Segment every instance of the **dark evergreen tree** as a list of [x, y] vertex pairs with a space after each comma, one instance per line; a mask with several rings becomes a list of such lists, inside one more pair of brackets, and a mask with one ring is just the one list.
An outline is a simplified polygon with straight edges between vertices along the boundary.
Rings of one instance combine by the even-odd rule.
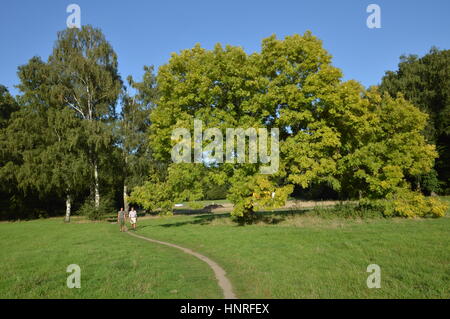
[[446, 190], [446, 192], [450, 192], [450, 50], [439, 50], [436, 48], [432, 48], [429, 53], [422, 57], [416, 55], [400, 56], [400, 62], [396, 71], [388, 71], [383, 78], [379, 89], [388, 92], [395, 97], [400, 92], [416, 106], [429, 115], [427, 125], [423, 133], [428, 141], [436, 145], [440, 157], [436, 160], [435, 167], [436, 172], [420, 176], [417, 182], [418, 186], [426, 187], [430, 191], [436, 191], [438, 187], [436, 180], [436, 174]]

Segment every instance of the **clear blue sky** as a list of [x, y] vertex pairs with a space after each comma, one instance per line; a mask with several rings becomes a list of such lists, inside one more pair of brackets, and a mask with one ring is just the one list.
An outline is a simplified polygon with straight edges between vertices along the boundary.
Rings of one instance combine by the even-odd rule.
[[[136, 79], [141, 79], [143, 65], [153, 65], [157, 67], [167, 62], [171, 54], [199, 43], [204, 47], [211, 49], [216, 42], [241, 46], [248, 52], [259, 51], [262, 38], [275, 34], [280, 38], [285, 36], [310, 30], [323, 41], [325, 47], [333, 56], [333, 64], [343, 70], [344, 79], [356, 79], [366, 86], [378, 84], [385, 71], [395, 69], [400, 55], [406, 53], [424, 54], [434, 45], [442, 49], [450, 49], [450, 0], [367, 0], [302, 0], [286, 1], [244, 0], [166, 1], [112, 0], [108, 1], [90, 0], [49, 0], [43, 1], [5, 0], [0, 3], [0, 40], [2, 45], [0, 51], [0, 84], [6, 85], [14, 94], [19, 93], [13, 87], [18, 81], [16, 73], [18, 66], [26, 63], [32, 56], [37, 55], [46, 60], [52, 49], [58, 31], [65, 28], [68, 15], [66, 8], [71, 2], [81, 6], [81, 23], [101, 28], [118, 55], [120, 72], [123, 78], [131, 74]], [[381, 7], [381, 29], [369, 29], [366, 25], [366, 7], [373, 2]]]

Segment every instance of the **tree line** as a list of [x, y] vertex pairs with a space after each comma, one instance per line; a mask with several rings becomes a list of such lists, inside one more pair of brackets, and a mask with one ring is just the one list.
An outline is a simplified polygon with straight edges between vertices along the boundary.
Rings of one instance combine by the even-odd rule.
[[[18, 68], [20, 95], [13, 97], [4, 86], [0, 86], [0, 130], [1, 140], [0, 167], [1, 219], [31, 218], [65, 214], [67, 222], [74, 211], [96, 218], [121, 206], [127, 210], [130, 202], [152, 211], [170, 212], [176, 201], [227, 198], [234, 203], [233, 216], [248, 217], [258, 208], [281, 206], [290, 195], [317, 198], [359, 199], [371, 205], [382, 205], [387, 214], [409, 216], [442, 213], [443, 206], [435, 199], [428, 199], [419, 194], [448, 193], [450, 189], [449, 120], [449, 50], [433, 49], [423, 58], [415, 56], [402, 57], [397, 71], [387, 72], [380, 85], [366, 89], [356, 81], [342, 81], [342, 72], [332, 65], [330, 54], [323, 49], [321, 41], [309, 32], [280, 39], [272, 36], [263, 40], [261, 52], [247, 54], [241, 47], [216, 45], [211, 51], [198, 46], [172, 55], [168, 63], [160, 67], [156, 75], [152, 66], [144, 66], [144, 77], [138, 83], [130, 76], [126, 79], [129, 90], [118, 72], [117, 55], [100, 30], [89, 26], [59, 31], [52, 53], [46, 61], [36, 56]], [[277, 173], [269, 175], [259, 174], [259, 164], [233, 163], [172, 163], [170, 155], [174, 143], [170, 135], [176, 127], [193, 128], [193, 119], [202, 120], [205, 128], [280, 128], [280, 166]]]

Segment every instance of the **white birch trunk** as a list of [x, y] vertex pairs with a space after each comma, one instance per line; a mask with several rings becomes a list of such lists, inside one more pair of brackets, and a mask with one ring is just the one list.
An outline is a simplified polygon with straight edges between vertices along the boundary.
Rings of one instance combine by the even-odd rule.
[[124, 209], [128, 214], [129, 207], [127, 197], [127, 187], [126, 183], [127, 177], [126, 179], [127, 171], [128, 159], [126, 153], [124, 153], [125, 170], [125, 174], [123, 190], [123, 197]]
[[69, 194], [67, 194], [66, 201], [66, 209], [65, 222], [70, 222], [71, 208], [71, 198]]
[[97, 162], [95, 162], [94, 165], [94, 193], [95, 207], [98, 208], [100, 203], [99, 183], [98, 178], [98, 169]]
[[127, 185], [124, 184], [123, 191], [123, 195], [124, 209], [126, 213], [127, 211], [127, 214], [129, 210], [129, 206], [127, 198]]

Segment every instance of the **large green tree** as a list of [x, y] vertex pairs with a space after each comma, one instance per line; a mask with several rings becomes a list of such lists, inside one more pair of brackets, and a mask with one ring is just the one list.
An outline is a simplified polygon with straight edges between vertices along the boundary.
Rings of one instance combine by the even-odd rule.
[[[326, 184], [337, 191], [346, 192], [346, 197], [356, 196], [360, 192], [369, 197], [379, 198], [408, 186], [406, 175], [429, 170], [435, 156], [433, 147], [428, 145], [419, 133], [425, 123], [423, 114], [403, 99], [380, 95], [375, 89], [367, 92], [356, 81], [342, 82], [342, 72], [331, 64], [331, 55], [323, 48], [320, 40], [307, 31], [303, 36], [296, 35], [280, 40], [273, 36], [263, 40], [261, 52], [249, 55], [240, 47], [218, 45], [212, 50], [203, 49], [199, 45], [172, 56], [169, 63], [160, 67], [157, 78], [160, 97], [151, 115], [150, 144], [156, 158], [168, 166], [166, 174], [155, 174], [145, 186], [135, 189], [133, 199], [143, 205], [154, 206], [158, 203], [168, 209], [176, 200], [194, 200], [204, 197], [205, 183], [230, 184], [227, 196], [234, 204], [233, 215], [241, 217], [252, 216], [252, 212], [261, 207], [271, 207], [283, 205], [295, 184], [304, 189], [316, 184]], [[195, 121], [202, 120], [203, 129], [216, 128], [225, 136], [228, 128], [279, 129], [279, 154], [270, 153], [279, 157], [276, 170], [267, 175], [261, 171], [262, 163], [236, 162], [232, 163], [216, 160], [213, 153], [194, 151], [199, 138], [193, 129]], [[186, 134], [193, 137], [187, 143], [188, 148], [193, 144], [195, 163], [173, 163], [171, 156], [174, 145], [179, 145], [179, 139], [173, 139], [173, 132], [181, 128], [187, 129]], [[216, 137], [202, 140], [204, 148], [214, 143]], [[254, 150], [247, 146], [246, 153], [247, 160]], [[395, 121], [389, 118], [389, 114], [396, 114]], [[217, 146], [225, 152], [225, 144]], [[268, 140], [272, 141], [276, 136], [272, 134]], [[256, 148], [261, 152], [262, 144]]]
[[58, 99], [53, 98], [52, 66], [35, 57], [30, 60], [28, 64], [21, 66], [18, 73], [20, 81], [18, 87], [23, 94], [19, 97], [20, 110], [14, 113], [5, 131], [4, 149], [13, 156], [2, 169], [3, 173], [13, 178], [16, 187], [26, 193], [37, 192], [41, 198], [57, 195], [66, 199], [66, 221], [70, 221], [71, 207], [74, 195], [83, 190], [88, 174], [87, 158], [84, 156], [83, 149], [86, 145], [85, 126], [83, 122], [75, 116], [75, 112], [58, 103]]
[[0, 129], [4, 128], [7, 126], [12, 113], [18, 110], [18, 105], [16, 101], [12, 95], [11, 95], [6, 87], [2, 85], [0, 85]]
[[[428, 114], [427, 124], [423, 132], [428, 141], [436, 145], [439, 157], [436, 161], [435, 168], [439, 178], [448, 192], [450, 189], [450, 50], [439, 50], [436, 48], [432, 48], [429, 53], [420, 58], [416, 55], [401, 56], [397, 71], [388, 71], [383, 78], [380, 89], [389, 93], [390, 95], [395, 96], [400, 92], [407, 99], [420, 109]], [[419, 174], [417, 181], [428, 182], [433, 175]], [[435, 184], [431, 184], [429, 188], [436, 190]]]
[[[6, 130], [5, 150], [14, 156], [2, 169], [2, 175], [13, 176], [15, 185], [24, 192], [37, 193], [42, 198], [56, 196], [66, 198], [66, 221], [70, 220], [71, 208], [74, 197], [85, 192], [86, 186], [90, 191], [97, 209], [100, 203], [100, 187], [102, 182], [112, 184], [114, 179], [114, 167], [119, 167], [114, 144], [113, 128], [116, 117], [115, 108], [122, 83], [117, 68], [117, 57], [109, 43], [105, 39], [101, 31], [90, 26], [84, 26], [81, 30], [74, 28], [59, 32], [53, 51], [46, 62], [37, 57], [32, 58], [28, 64], [19, 67], [20, 90], [22, 94], [19, 98], [20, 110], [15, 112]], [[104, 173], [101, 177], [99, 171]]]
[[6, 147], [6, 127], [10, 124], [11, 115], [19, 109], [17, 102], [4, 85], [0, 85], [0, 196], [1, 194], [0, 203], [2, 209], [0, 217], [3, 215], [7, 215], [12, 208], [11, 199], [14, 194], [17, 190], [11, 182], [13, 180], [12, 176], [2, 169], [6, 164], [14, 158], [14, 154], [8, 151]]
[[115, 118], [115, 108], [122, 86], [122, 82], [118, 72], [117, 55], [100, 30], [89, 26], [84, 26], [80, 29], [72, 28], [60, 32], [52, 53], [47, 61], [51, 68], [52, 95], [60, 105], [64, 105], [74, 111], [79, 118], [83, 120], [87, 145], [86, 153], [91, 165], [92, 184], [92, 194], [94, 199], [95, 207], [99, 207], [100, 199], [100, 187], [99, 166], [102, 154], [111, 153], [113, 145], [113, 136], [112, 131]]

